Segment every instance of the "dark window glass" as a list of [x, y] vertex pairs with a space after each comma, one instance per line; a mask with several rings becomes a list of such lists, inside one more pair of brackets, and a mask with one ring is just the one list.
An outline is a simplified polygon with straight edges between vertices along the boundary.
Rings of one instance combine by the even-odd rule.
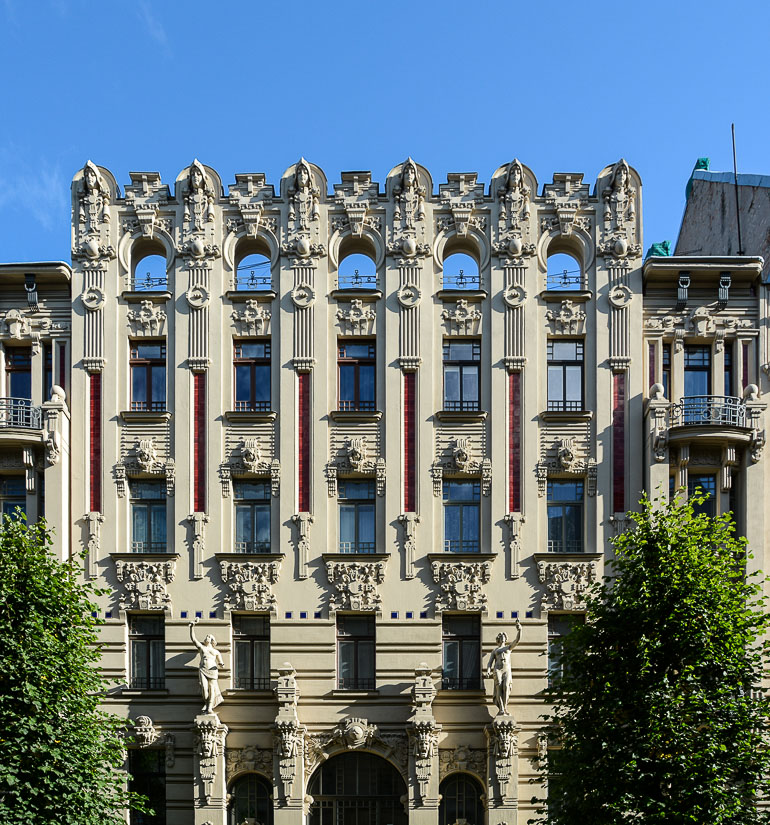
[[32, 355], [30, 347], [7, 347], [5, 351], [6, 379], [7, 387], [7, 396], [11, 398], [24, 399], [31, 399], [31, 361]]
[[684, 351], [684, 394], [687, 397], [711, 395], [711, 350], [710, 346], [692, 345], [687, 345]]
[[20, 508], [21, 512], [26, 514], [26, 487], [25, 478], [21, 476], [6, 476], [0, 478], [0, 504], [2, 507], [2, 515], [16, 516], [16, 508]]
[[356, 481], [347, 479], [339, 481], [338, 488], [339, 510], [339, 552], [344, 553], [375, 553], [375, 485], [373, 481], [365, 480]]
[[50, 342], [43, 345], [44, 364], [43, 379], [43, 400], [46, 401], [50, 399], [53, 383], [53, 346]]
[[232, 785], [230, 789], [230, 804], [228, 825], [240, 825], [253, 822], [262, 825], [273, 825], [273, 815], [272, 786], [262, 777], [252, 773], [238, 778]]
[[480, 631], [479, 618], [475, 616], [449, 616], [445, 615], [442, 620], [443, 659], [442, 689], [478, 689], [480, 685]]
[[459, 821], [464, 821], [471, 825], [482, 825], [485, 821], [485, 816], [481, 799], [482, 789], [478, 782], [469, 775], [464, 773], [454, 773], [443, 780], [440, 785], [439, 825], [454, 825]]
[[350, 341], [340, 341], [338, 347], [338, 383], [339, 393], [338, 406], [339, 410], [349, 410], [372, 411], [376, 409], [375, 380], [375, 345], [373, 341], [356, 342]]
[[572, 481], [549, 481], [547, 487], [548, 541], [548, 552], [578, 553], [583, 551], [583, 480]]
[[234, 486], [235, 510], [236, 521], [235, 552], [256, 553], [271, 553], [271, 508], [270, 504], [271, 490], [269, 481], [235, 481]]
[[580, 340], [549, 340], [547, 347], [547, 377], [548, 411], [578, 411], [583, 409], [583, 382], [584, 342]]
[[129, 687], [136, 689], [161, 689], [165, 687], [165, 632], [164, 617], [151, 615], [131, 615], [129, 619], [129, 640], [130, 674]]
[[234, 658], [233, 671], [233, 681], [235, 689], [264, 690], [270, 689], [270, 635], [269, 616], [260, 616], [232, 615], [233, 637], [233, 652]]
[[234, 348], [235, 390], [235, 411], [269, 411], [271, 400], [271, 367], [270, 363], [271, 351], [270, 341], [237, 341]]
[[561, 659], [562, 642], [576, 622], [582, 622], [583, 618], [579, 616], [549, 615], [548, 622], [548, 680], [550, 687], [563, 674], [564, 668]]
[[480, 340], [446, 340], [443, 347], [444, 411], [476, 411], [480, 409]]
[[664, 389], [664, 396], [667, 400], [671, 398], [671, 343], [664, 343], [662, 346], [662, 382]]
[[734, 396], [733, 366], [733, 343], [725, 343], [724, 348], [724, 396]]
[[131, 481], [130, 486], [132, 521], [132, 552], [165, 553], [167, 549], [166, 534], [166, 481]]
[[688, 476], [688, 498], [697, 491], [708, 496], [704, 502], [694, 505], [694, 513], [706, 515], [712, 518], [716, 516], [717, 477], [713, 474], [694, 474], [690, 473]]
[[375, 689], [375, 621], [373, 616], [337, 615], [337, 623], [338, 687], [342, 689], [371, 690]]
[[162, 411], [166, 409], [166, 345], [162, 342], [153, 342], [149, 343], [131, 342], [130, 357], [131, 385], [131, 409], [135, 411]]
[[454, 481], [450, 480], [443, 482], [444, 531], [444, 552], [478, 552], [480, 548], [479, 518], [480, 500], [480, 481]]
[[131, 811], [130, 816], [130, 825], [165, 825], [166, 821], [166, 756], [164, 750], [143, 748], [128, 750], [129, 761], [128, 771], [131, 778], [128, 784], [128, 790], [147, 797], [153, 813], [149, 814]]

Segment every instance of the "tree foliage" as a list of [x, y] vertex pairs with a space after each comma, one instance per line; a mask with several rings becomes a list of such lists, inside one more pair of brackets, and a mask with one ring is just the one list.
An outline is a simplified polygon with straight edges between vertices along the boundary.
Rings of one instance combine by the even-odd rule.
[[16, 825], [49, 825], [56, 822], [71, 825], [110, 825], [124, 822], [123, 813], [126, 807], [142, 807], [142, 799], [125, 791], [123, 730], [126, 721], [98, 709], [106, 686], [97, 668], [100, 654], [97, 640], [99, 619], [93, 618], [95, 589], [79, 582], [76, 562], [60, 563], [50, 552], [50, 540], [44, 524], [27, 525], [20, 513], [18, 520], [5, 517], [0, 534], [0, 822]]
[[767, 811], [757, 806], [757, 798], [767, 795], [770, 758], [767, 724], [769, 702], [759, 690], [768, 658], [764, 636], [769, 625], [760, 583], [746, 572], [746, 542], [736, 537], [730, 515], [714, 519], [693, 511], [704, 499], [696, 495], [688, 502], [642, 501], [641, 513], [630, 514], [633, 526], [614, 540], [615, 559], [609, 563], [612, 576], [595, 585], [587, 600], [586, 622], [575, 623], [561, 644], [560, 670], [546, 695], [553, 711], [547, 716], [553, 731], [547, 771], [542, 778], [548, 789], [548, 804], [536, 821], [553, 825], [611, 825], [638, 822], [647, 825], [746, 825], [768, 821]]

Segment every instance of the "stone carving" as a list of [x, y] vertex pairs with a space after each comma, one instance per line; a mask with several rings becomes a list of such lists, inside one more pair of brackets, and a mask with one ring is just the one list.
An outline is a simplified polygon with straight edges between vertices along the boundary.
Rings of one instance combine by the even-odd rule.
[[244, 227], [247, 237], [254, 238], [258, 236], [260, 224], [263, 220], [264, 209], [272, 204], [273, 198], [273, 186], [266, 184], [265, 175], [261, 174], [235, 174], [236, 184], [229, 186], [229, 203], [238, 210], [241, 220], [236, 222]]
[[327, 562], [327, 575], [329, 583], [334, 585], [335, 591], [330, 597], [330, 610], [379, 611], [382, 601], [377, 589], [384, 580], [385, 566], [384, 562]]
[[135, 444], [135, 453], [136, 461], [140, 469], [144, 472], [150, 472], [154, 471], [157, 461], [157, 451], [155, 447], [153, 438], [137, 440]]
[[265, 777], [272, 780], [273, 772], [273, 749], [261, 748], [253, 746], [247, 746], [243, 748], [226, 748], [226, 776], [227, 782], [242, 773], [259, 772]]
[[421, 299], [421, 291], [415, 284], [408, 282], [400, 287], [396, 294], [397, 299], [400, 305], [407, 309], [417, 306]]
[[520, 285], [513, 284], [506, 286], [502, 293], [502, 299], [507, 306], [513, 309], [521, 307], [526, 299], [527, 295], [526, 290]]
[[133, 207], [143, 238], [153, 238], [160, 207], [168, 203], [169, 192], [167, 187], [163, 185], [159, 173], [130, 173], [132, 182], [125, 190], [126, 206]]
[[115, 257], [115, 251], [109, 240], [111, 214], [110, 209], [110, 192], [98, 168], [89, 160], [84, 166], [81, 187], [77, 195], [78, 205], [77, 242], [73, 250], [73, 257], [77, 259], [86, 259], [86, 268], [91, 268], [95, 265], [100, 266], [99, 259], [110, 259]]
[[127, 317], [131, 330], [131, 335], [136, 336], [155, 336], [164, 335], [167, 316], [164, 310], [159, 307], [149, 300], [145, 300], [140, 303], [140, 308], [137, 310], [128, 310]]
[[224, 604], [226, 610], [264, 611], [274, 609], [276, 599], [271, 587], [279, 580], [280, 562], [238, 562], [224, 561], [220, 563], [222, 579], [229, 589]]
[[432, 567], [433, 581], [439, 585], [440, 591], [436, 597], [435, 608], [438, 612], [446, 610], [471, 611], [486, 611], [487, 597], [482, 588], [490, 580], [490, 566], [488, 562], [433, 562]]
[[459, 745], [452, 750], [448, 749], [439, 749], [439, 777], [442, 781], [448, 774], [456, 772], [473, 772], [480, 778], [484, 778], [485, 774], [487, 761], [485, 748], [470, 748], [465, 745]]
[[194, 309], [203, 309], [209, 305], [210, 297], [209, 290], [203, 285], [199, 283], [195, 283], [189, 287], [185, 294], [185, 297], [190, 307]]
[[198, 669], [201, 692], [204, 701], [203, 713], [212, 715], [215, 707], [222, 703], [223, 699], [218, 683], [219, 673], [218, 668], [224, 668], [224, 663], [222, 657], [216, 646], [216, 641], [213, 635], [209, 634], [205, 636], [203, 643], [199, 642], [195, 635], [194, 627], [198, 619], [189, 623], [190, 638], [200, 654], [200, 660]]
[[377, 184], [371, 181], [371, 176], [369, 172], [342, 172], [342, 183], [334, 185], [336, 203], [344, 208], [346, 221], [342, 217], [338, 219], [342, 225], [334, 228], [341, 230], [346, 222], [350, 227], [351, 233], [355, 236], [359, 237], [363, 235], [364, 227], [367, 226], [378, 231], [380, 222], [379, 217], [367, 214], [372, 205], [377, 203], [379, 193]]
[[414, 713], [427, 713], [431, 711], [432, 704], [436, 696], [437, 692], [433, 680], [431, 668], [425, 662], [421, 662], [415, 669], [415, 680], [411, 691], [412, 699], [412, 709]]
[[584, 609], [584, 594], [597, 577], [596, 562], [574, 562], [570, 561], [554, 562], [539, 561], [538, 566], [538, 573], [539, 581], [545, 586], [540, 605], [541, 610], [564, 610], [568, 611]]
[[486, 677], [494, 679], [494, 687], [493, 698], [499, 714], [506, 714], [512, 686], [511, 652], [521, 640], [522, 630], [520, 621], [517, 617], [516, 622], [517, 634], [515, 640], [509, 642], [505, 632], [499, 633], [496, 638], [497, 646], [491, 653], [488, 660], [486, 671]]
[[[189, 231], [193, 233], [201, 233], [205, 231], [206, 224], [214, 221], [214, 208], [215, 194], [204, 168], [196, 158], [190, 166], [184, 199], [184, 220], [188, 225]], [[200, 247], [196, 245], [191, 251], [197, 257], [202, 257], [204, 253], [203, 244], [199, 241]]]
[[314, 186], [312, 172], [307, 162], [302, 157], [296, 166], [293, 183], [289, 190], [289, 219], [295, 221], [296, 231], [309, 230], [311, 222], [318, 220], [320, 191], [318, 187]]
[[564, 438], [558, 443], [557, 454], [558, 465], [564, 470], [569, 471], [573, 468], [576, 462], [574, 438]]
[[549, 310], [546, 313], [546, 319], [551, 323], [553, 334], [581, 334], [583, 330], [583, 326], [586, 319], [586, 314], [581, 307], [570, 300], [566, 300], [561, 302], [559, 311]]
[[203, 794], [207, 805], [211, 803], [217, 770], [217, 762], [224, 752], [225, 737], [227, 732], [227, 727], [220, 724], [217, 716], [211, 713], [204, 716], [197, 716], [194, 725], [194, 751], [198, 759], [198, 766], [203, 787]]
[[583, 183], [583, 173], [554, 173], [553, 182], [544, 186], [544, 194], [545, 206], [554, 210], [556, 214], [552, 217], [544, 216], [541, 220], [541, 230], [547, 232], [556, 231], [565, 236], [570, 236], [575, 227], [586, 233], [590, 233], [590, 222], [588, 217], [579, 213], [587, 208], [589, 199], [589, 186]]
[[306, 283], [298, 283], [292, 290], [290, 294], [291, 299], [297, 308], [303, 309], [311, 306], [315, 300], [315, 292], [312, 286]]
[[8, 336], [13, 339], [19, 339], [27, 337], [31, 334], [31, 325], [29, 319], [24, 316], [20, 310], [14, 309], [10, 309], [5, 313], [4, 322]]
[[313, 516], [307, 512], [303, 512], [292, 515], [291, 520], [296, 526], [296, 538], [299, 570], [298, 577], [301, 579], [307, 578], [307, 564], [309, 556], [309, 537], [310, 527], [313, 522]]
[[433, 763], [437, 752], [439, 728], [432, 716], [428, 718], [418, 718], [409, 725], [409, 736], [412, 742], [413, 752], [415, 763], [415, 772], [420, 796], [424, 798], [427, 794], [432, 772]]
[[258, 336], [270, 334], [271, 310], [255, 299], [250, 299], [245, 302], [243, 310], [234, 309], [230, 316], [234, 322], [238, 336]]
[[489, 741], [490, 754], [494, 762], [495, 774], [499, 787], [501, 796], [506, 797], [508, 793], [508, 786], [511, 780], [517, 755], [518, 738], [517, 734], [518, 728], [512, 717], [505, 714], [496, 717], [486, 730]]
[[476, 208], [484, 204], [484, 185], [477, 182], [477, 173], [449, 173], [447, 177], [447, 183], [440, 185], [439, 190], [440, 198], [443, 206], [448, 206], [451, 211], [451, 218], [444, 216], [438, 218], [439, 231], [446, 230], [453, 224], [458, 236], [465, 237], [471, 226], [483, 233], [486, 228], [486, 216], [474, 214]]
[[541, 765], [546, 764], [548, 759], [549, 737], [548, 732], [541, 732], [537, 738], [537, 758]]
[[[604, 202], [604, 210], [603, 214], [605, 225], [612, 228], [620, 229], [633, 222], [636, 216], [635, 200], [636, 194], [631, 184], [630, 170], [626, 161], [622, 159], [614, 165], [611, 175], [609, 184], [604, 190], [602, 194]], [[619, 254], [625, 254], [625, 251]]]
[[307, 731], [300, 723], [297, 714], [299, 692], [296, 681], [296, 672], [290, 663], [284, 662], [279, 669], [279, 679], [275, 690], [279, 708], [274, 727], [274, 737], [278, 755], [280, 777], [285, 797], [290, 796], [299, 761], [303, 759], [304, 743]]
[[478, 304], [469, 304], [467, 300], [463, 299], [459, 299], [453, 307], [442, 310], [442, 316], [449, 334], [466, 335], [474, 335], [478, 334], [481, 324], [482, 314]]
[[171, 606], [171, 599], [167, 591], [167, 586], [175, 577], [175, 561], [160, 562], [150, 561], [128, 561], [116, 560], [116, 577], [123, 585], [124, 592], [119, 596], [119, 607], [121, 611], [134, 610], [165, 610]]
[[[517, 231], [519, 240], [521, 240], [522, 224], [530, 219], [530, 208], [531, 188], [526, 184], [522, 166], [518, 159], [515, 159], [509, 164], [504, 184], [498, 188], [497, 195], [500, 206], [499, 216], [500, 230], [504, 231], [508, 230]], [[517, 252], [511, 251], [516, 256], [522, 253], [519, 247]]]
[[[425, 214], [425, 188], [419, 185], [418, 175], [416, 165], [412, 159], [408, 158], [403, 167], [399, 182], [394, 191], [395, 208], [394, 213], [394, 220], [400, 222], [403, 230], [414, 230], [418, 221], [424, 220]], [[404, 247], [404, 251], [408, 256], [410, 252]], [[414, 250], [410, 254], [416, 254]]]
[[383, 496], [385, 491], [386, 469], [384, 458], [380, 457], [369, 457], [369, 442], [366, 436], [346, 437], [341, 455], [327, 463], [325, 470], [327, 481], [327, 490], [329, 497], [336, 497], [338, 473], [375, 474], [377, 496]]
[[368, 720], [364, 718], [351, 718], [346, 719], [335, 726], [332, 733], [331, 741], [344, 746], [347, 750], [370, 746], [378, 732], [377, 727], [368, 723]]
[[479, 448], [470, 437], [463, 436], [449, 440], [447, 447], [439, 454], [431, 467], [434, 495], [438, 497], [442, 492], [442, 482], [445, 475], [453, 476], [459, 474], [473, 476], [480, 476], [482, 494], [488, 496], [491, 491], [492, 469], [491, 459], [485, 457], [479, 460], [472, 455]]
[[158, 737], [158, 732], [154, 726], [151, 718], [145, 715], [137, 717], [132, 729], [134, 740], [139, 747], [148, 747], [154, 743]]
[[405, 578], [409, 579], [414, 578], [414, 566], [416, 547], [416, 524], [419, 523], [419, 516], [415, 513], [410, 512], [400, 514], [398, 519], [402, 526], [402, 543], [405, 559]]
[[252, 473], [256, 472], [260, 462], [261, 456], [259, 443], [256, 438], [247, 438], [242, 440], [240, 450], [241, 458], [244, 468]]
[[344, 334], [353, 335], [368, 335], [372, 334], [376, 317], [376, 312], [369, 302], [365, 304], [361, 299], [352, 299], [348, 306], [342, 305], [337, 311], [336, 316]]
[[59, 462], [61, 454], [61, 434], [57, 431], [49, 431], [44, 434], [45, 460], [48, 465], [55, 465]]
[[87, 547], [89, 563], [89, 568], [95, 575], [95, 565], [100, 553], [100, 536], [101, 526], [104, 521], [104, 517], [99, 511], [92, 511], [84, 514], [83, 518], [88, 526], [88, 538]]
[[193, 512], [188, 516], [186, 520], [192, 527], [192, 542], [194, 578], [199, 579], [203, 577], [203, 559], [205, 556], [205, 526], [209, 521], [209, 516], [204, 512]]

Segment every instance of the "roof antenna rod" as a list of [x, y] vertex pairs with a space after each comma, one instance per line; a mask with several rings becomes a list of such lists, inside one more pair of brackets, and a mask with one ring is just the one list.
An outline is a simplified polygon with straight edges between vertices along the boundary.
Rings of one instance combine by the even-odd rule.
[[736, 208], [737, 227], [738, 239], [738, 247], [737, 254], [742, 255], [744, 254], [742, 246], [741, 227], [739, 204], [739, 193], [737, 175], [736, 142], [735, 144], [735, 126], [733, 122], [731, 125], [732, 135], [733, 165], [734, 163], [734, 185]]

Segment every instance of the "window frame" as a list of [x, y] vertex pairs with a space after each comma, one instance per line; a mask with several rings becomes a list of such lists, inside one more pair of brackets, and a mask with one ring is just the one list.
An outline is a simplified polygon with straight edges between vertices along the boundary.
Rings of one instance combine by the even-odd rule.
[[[270, 657], [270, 615], [265, 613], [259, 614], [232, 613], [231, 618], [232, 646], [232, 684], [234, 690], [270, 690], [271, 682]], [[261, 631], [254, 632], [242, 631], [238, 629], [239, 625], [243, 626], [250, 620], [259, 620], [262, 624]], [[240, 672], [242, 668], [242, 657], [245, 651], [245, 647], [249, 648], [247, 664], [248, 676], [241, 682]], [[257, 655], [261, 661], [261, 666], [257, 667]], [[262, 670], [258, 675], [257, 670]]]
[[[481, 338], [444, 338], [442, 348], [442, 409], [447, 412], [479, 412], [481, 408]], [[458, 391], [459, 399], [448, 399], [447, 394], [447, 367], [458, 370]], [[475, 398], [465, 398], [465, 372], [475, 369], [476, 381], [476, 389]], [[452, 347], [456, 345], [472, 345], [471, 359], [452, 357]]]
[[[715, 519], [719, 514], [720, 507], [719, 506], [719, 486], [717, 474], [712, 472], [688, 472], [687, 481], [687, 492], [688, 500], [699, 487], [703, 493], [708, 494], [708, 499], [699, 505], [694, 505], [694, 515], [703, 514]], [[707, 486], [703, 485], [704, 479], [708, 479]]]
[[[140, 412], [165, 412], [167, 408], [167, 344], [165, 340], [137, 340], [131, 339], [129, 343], [129, 356], [130, 390], [131, 396], [130, 407], [131, 411]], [[155, 399], [153, 389], [153, 370], [160, 367], [163, 371], [163, 399]], [[135, 376], [144, 372], [145, 399], [135, 398]], [[139, 357], [139, 349], [144, 346], [161, 346], [161, 355], [157, 357]]]
[[[442, 614], [442, 690], [477, 690], [481, 688], [481, 632], [480, 619], [479, 615], [463, 614]], [[453, 677], [447, 676], [447, 647], [450, 643], [458, 645], [457, 664], [457, 675]], [[462, 632], [452, 631], [451, 626], [454, 622], [457, 626], [461, 622], [471, 622], [472, 630], [468, 632]], [[465, 673], [467, 666], [471, 669], [470, 675]], [[466, 660], [472, 656], [472, 664]]]
[[[131, 528], [131, 548], [133, 553], [166, 553], [168, 549], [168, 499], [165, 479], [161, 480], [142, 478], [129, 479], [129, 485]], [[151, 539], [141, 541], [136, 538], [136, 516], [140, 510], [145, 512], [145, 534]], [[140, 489], [140, 485], [146, 488], [150, 487], [161, 491], [161, 495], [157, 497], [140, 497], [135, 494]], [[153, 541], [154, 530], [158, 517], [162, 512], [163, 541]]]
[[[164, 749], [156, 748], [138, 748], [134, 747], [128, 749], [128, 774], [131, 778], [127, 783], [129, 791], [136, 792], [148, 797], [151, 806], [154, 811], [153, 815], [146, 814], [131, 810], [129, 817], [129, 825], [165, 825], [167, 810], [167, 789], [166, 756]], [[153, 756], [157, 766], [157, 771], [153, 772], [139, 770], [138, 762], [143, 761], [148, 762]]]
[[[339, 531], [338, 540], [339, 552], [343, 554], [376, 554], [376, 522], [377, 514], [375, 480], [368, 478], [345, 478], [339, 480], [337, 487], [338, 509], [338, 523]], [[351, 509], [354, 514], [354, 521], [355, 533], [353, 541], [343, 539], [343, 509]], [[365, 541], [361, 538], [364, 514], [364, 508], [371, 509], [373, 541]], [[348, 498], [346, 492], [349, 484], [366, 484], [368, 489], [368, 498]]]
[[[271, 481], [259, 478], [240, 478], [233, 481], [234, 523], [234, 531], [235, 535], [233, 549], [237, 553], [247, 553], [266, 554], [272, 552], [272, 532], [271, 528], [272, 512], [271, 502], [272, 500]], [[239, 539], [239, 530], [240, 526], [239, 511], [247, 511], [251, 514], [250, 522], [252, 535], [259, 536], [259, 513], [267, 513], [268, 537], [266, 541], [260, 541], [258, 537], [251, 540]], [[241, 498], [239, 492], [243, 489], [243, 485], [258, 485], [261, 489], [263, 494], [261, 498]]]
[[[13, 518], [15, 515], [15, 508], [19, 507], [22, 512], [26, 515], [27, 507], [27, 502], [26, 481], [23, 475], [4, 475], [0, 477], [0, 515], [8, 515]], [[20, 492], [8, 491], [8, 485], [10, 481], [14, 481], [19, 484]]]
[[[337, 410], [342, 411], [373, 412], [377, 410], [376, 363], [376, 340], [367, 338], [357, 339], [346, 339], [340, 338], [337, 342]], [[361, 398], [361, 367], [372, 369], [372, 391], [374, 397], [370, 400]], [[342, 399], [343, 380], [342, 370], [353, 368], [353, 391], [354, 399]], [[370, 349], [366, 357], [347, 356], [347, 348], [351, 345], [365, 345]]]
[[[713, 368], [714, 362], [712, 346], [708, 344], [700, 344], [686, 343], [684, 347], [683, 360], [683, 375], [684, 379], [683, 396], [686, 398], [708, 396], [712, 395], [713, 385]], [[701, 374], [706, 375], [706, 393], [688, 393], [687, 389], [688, 375]], [[689, 360], [698, 352], [707, 355], [707, 363], [703, 364], [694, 363]]]
[[[32, 346], [14, 346], [6, 343], [4, 348], [5, 380], [5, 397], [19, 399], [31, 403], [32, 393]], [[13, 394], [12, 385], [16, 376], [25, 376], [28, 387], [26, 394]]]
[[[442, 504], [444, 529], [443, 542], [444, 553], [479, 553], [481, 548], [481, 478], [445, 478], [442, 483]], [[466, 511], [475, 510], [475, 520], [476, 534], [475, 538], [465, 539], [464, 534], [464, 528]], [[459, 536], [455, 538], [448, 538], [448, 515], [451, 510], [456, 510], [459, 514]], [[473, 498], [460, 498], [454, 499], [449, 497], [455, 484], [466, 488], [472, 486]], [[458, 547], [452, 546], [459, 543]]]
[[[341, 690], [376, 690], [376, 619], [374, 615], [337, 613], [336, 624], [337, 688]], [[353, 655], [351, 660], [353, 676], [343, 676], [343, 645], [351, 645]], [[354, 633], [345, 631], [345, 624], [350, 621], [366, 622], [368, 633]], [[362, 674], [362, 655], [367, 649], [371, 666], [370, 672]]]
[[[547, 342], [547, 368], [546, 379], [547, 411], [552, 412], [582, 412], [585, 408], [585, 340], [577, 338], [549, 338]], [[579, 401], [568, 397], [568, 375], [567, 370], [578, 366], [580, 370], [580, 396]], [[575, 359], [554, 358], [554, 345], [571, 343], [576, 345], [576, 354]], [[552, 369], [560, 370], [561, 376], [560, 384], [562, 399], [551, 399], [551, 379]]]
[[[165, 614], [151, 613], [128, 613], [128, 651], [129, 659], [128, 676], [129, 688], [136, 690], [165, 690]], [[140, 632], [137, 628], [136, 622], [153, 620], [157, 623], [155, 632]], [[136, 676], [138, 658], [141, 659], [146, 676]]]
[[[271, 338], [254, 338], [252, 339], [233, 339], [233, 391], [234, 411], [239, 412], [267, 412], [271, 411], [272, 395], [271, 388], [272, 372], [271, 368], [272, 356]], [[238, 400], [238, 368], [248, 368], [249, 374], [249, 400]], [[265, 347], [263, 356], [243, 356], [242, 351], [243, 346], [252, 344], [261, 345]], [[256, 389], [261, 386], [267, 386], [267, 400], [257, 400], [256, 395]], [[267, 368], [267, 382], [258, 381], [258, 370]]]
[[[547, 509], [547, 530], [548, 552], [562, 554], [583, 553], [585, 549], [585, 484], [582, 478], [571, 479], [561, 478], [554, 478], [547, 481], [546, 505]], [[573, 499], [561, 498], [552, 498], [555, 485], [574, 485], [580, 490], [580, 494]], [[579, 521], [576, 532], [579, 539], [571, 540], [567, 538], [569, 531], [567, 526], [569, 517], [566, 508], [577, 506]], [[561, 524], [560, 539], [551, 538], [551, 529], [552, 519], [559, 517]], [[552, 514], [552, 509], [561, 508], [561, 515]]]

